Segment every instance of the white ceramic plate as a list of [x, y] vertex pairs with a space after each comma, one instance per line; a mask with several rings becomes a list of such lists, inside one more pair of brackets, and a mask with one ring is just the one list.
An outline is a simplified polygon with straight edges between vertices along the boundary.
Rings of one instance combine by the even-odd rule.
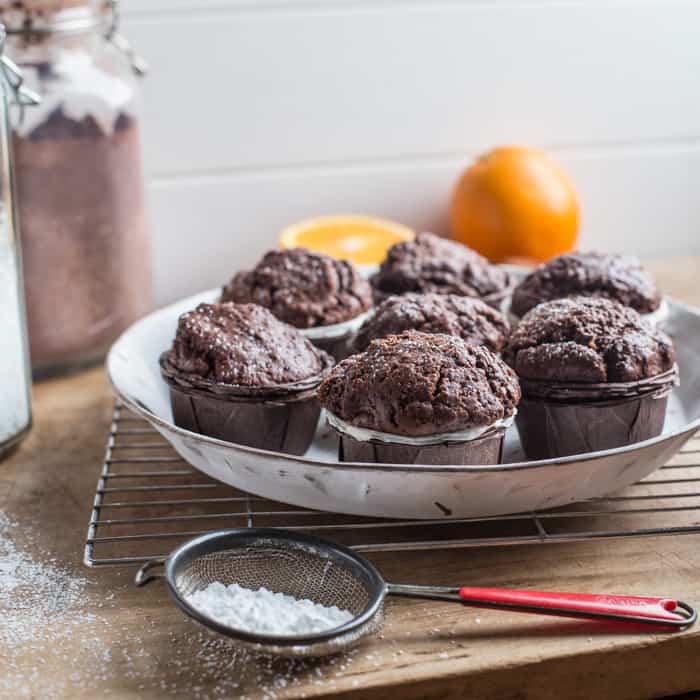
[[211, 477], [259, 496], [307, 508], [367, 516], [400, 518], [483, 517], [553, 507], [607, 494], [639, 480], [667, 462], [700, 426], [700, 311], [669, 300], [665, 329], [675, 340], [682, 384], [671, 394], [665, 427], [662, 436], [623, 448], [551, 460], [525, 461], [515, 428], [507, 431], [504, 464], [492, 466], [377, 465], [336, 461], [337, 442], [321, 417], [314, 442], [302, 458], [228, 443], [184, 430], [173, 424], [167, 386], [160, 376], [158, 356], [171, 345], [179, 315], [202, 301], [213, 301], [220, 290], [212, 290], [186, 299], [151, 314], [128, 329], [113, 346], [107, 360], [108, 374], [119, 399], [151, 423], [185, 460]]

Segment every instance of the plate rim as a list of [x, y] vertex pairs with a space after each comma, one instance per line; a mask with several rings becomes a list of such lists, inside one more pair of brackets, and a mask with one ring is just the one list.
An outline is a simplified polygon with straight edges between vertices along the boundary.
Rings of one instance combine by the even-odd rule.
[[[188, 439], [205, 443], [220, 448], [234, 449], [247, 454], [308, 466], [346, 470], [435, 473], [475, 473], [517, 471], [598, 460], [610, 456], [635, 452], [697, 431], [700, 427], [700, 417], [673, 432], [664, 434], [622, 447], [553, 458], [491, 465], [437, 465], [366, 463], [360, 462], [328, 462], [300, 455], [295, 455], [238, 444], [186, 430], [156, 415], [149, 409], [125, 394], [117, 385], [112, 373], [112, 359], [124, 337], [153, 316], [164, 313], [174, 306], [183, 304], [189, 300], [199, 299], [219, 288], [214, 288], [184, 298], [153, 311], [130, 326], [118, 337], [109, 349], [105, 364], [108, 380], [117, 398], [146, 421]], [[700, 318], [700, 308], [665, 296], [668, 303]]]

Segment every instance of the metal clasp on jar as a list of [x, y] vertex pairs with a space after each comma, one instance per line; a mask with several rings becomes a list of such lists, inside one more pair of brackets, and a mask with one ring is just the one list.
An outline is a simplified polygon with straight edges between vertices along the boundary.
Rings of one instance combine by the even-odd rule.
[[41, 98], [38, 94], [24, 85], [24, 81], [22, 73], [19, 67], [9, 58], [4, 53], [6, 34], [5, 28], [0, 24], [0, 69], [2, 73], [2, 78], [10, 89], [15, 103], [19, 109], [18, 121], [21, 125], [24, 117], [24, 108], [27, 106], [34, 106], [40, 104]]
[[107, 31], [105, 35], [106, 40], [110, 42], [121, 52], [127, 57], [134, 73], [140, 77], [144, 76], [148, 70], [148, 65], [144, 59], [139, 55], [135, 51], [128, 40], [119, 32], [120, 14], [119, 0], [106, 0], [105, 5], [105, 10], [109, 13], [110, 17]]

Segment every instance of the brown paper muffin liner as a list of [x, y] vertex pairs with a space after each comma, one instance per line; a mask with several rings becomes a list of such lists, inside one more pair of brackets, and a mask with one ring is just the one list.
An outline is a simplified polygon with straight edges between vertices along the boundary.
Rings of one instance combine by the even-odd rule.
[[505, 433], [505, 429], [495, 429], [475, 439], [461, 442], [447, 442], [423, 445], [411, 445], [385, 442], [377, 440], [359, 441], [337, 430], [339, 437], [339, 461], [350, 462], [435, 465], [487, 465], [500, 463], [502, 454], [503, 441]]
[[296, 383], [256, 388], [222, 384], [195, 378], [180, 372], [170, 364], [167, 351], [160, 358], [161, 373], [168, 385], [175, 424], [190, 431], [242, 445], [297, 455], [303, 454], [311, 444], [320, 413], [315, 390], [334, 361], [324, 354], [324, 370], [319, 374]]
[[530, 394], [531, 382], [523, 385], [523, 398], [518, 407], [516, 422], [523, 450], [529, 459], [547, 459], [617, 448], [658, 436], [662, 431], [665, 419], [668, 397], [678, 377], [675, 369], [656, 378], [628, 383], [626, 395], [623, 384], [611, 385], [610, 393], [598, 388], [597, 400], [591, 399], [595, 394], [594, 389], [583, 389], [578, 392], [572, 388], [562, 394], [562, 386], [555, 386], [547, 398], [542, 386], [538, 387], [539, 395]]

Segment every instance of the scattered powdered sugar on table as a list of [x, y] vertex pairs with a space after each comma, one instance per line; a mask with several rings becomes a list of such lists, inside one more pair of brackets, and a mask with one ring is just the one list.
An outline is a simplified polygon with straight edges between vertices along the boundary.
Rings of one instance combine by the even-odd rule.
[[0, 511], [0, 613], [2, 620], [0, 624], [0, 647], [15, 646], [46, 633], [46, 628], [52, 623], [58, 621], [80, 602], [86, 583], [84, 579], [75, 576], [53, 564], [36, 561], [28, 554], [19, 550], [11, 536], [11, 530], [17, 526], [4, 514]]
[[[15, 522], [0, 510], [0, 670], [0, 697], [6, 698], [70, 696], [71, 691], [53, 676], [46, 668], [57, 666], [71, 669], [70, 683], [73, 687], [89, 677], [91, 683], [98, 683], [104, 675], [98, 656], [102, 656], [103, 650], [98, 647], [99, 633], [106, 623], [86, 607], [96, 607], [86, 592], [87, 580], [73, 574], [50, 559], [48, 555], [37, 558], [21, 548], [20, 542], [33, 543], [32, 529]], [[69, 655], [64, 649], [65, 641], [81, 638], [83, 645], [78, 656]]]
[[236, 629], [254, 633], [281, 636], [307, 635], [327, 631], [350, 621], [353, 617], [352, 613], [334, 606], [327, 607], [306, 599], [300, 599], [278, 592], [273, 592], [263, 587], [254, 590], [242, 587], [237, 584], [226, 585], [219, 582], [214, 582], [186, 596], [186, 600], [197, 610], [220, 623]]

